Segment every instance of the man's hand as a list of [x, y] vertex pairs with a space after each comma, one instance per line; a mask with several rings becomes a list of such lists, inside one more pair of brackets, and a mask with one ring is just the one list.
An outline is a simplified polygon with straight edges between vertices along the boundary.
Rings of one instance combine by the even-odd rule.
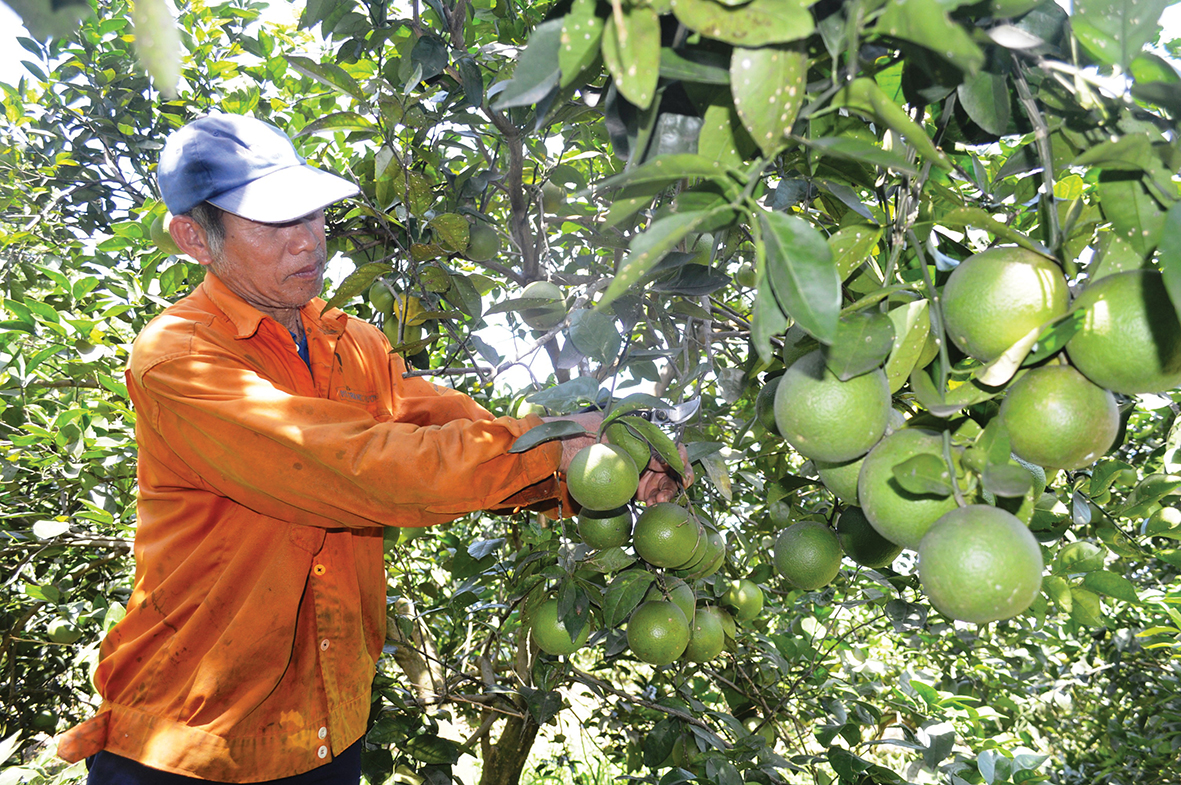
[[636, 496], [637, 500], [647, 505], [671, 501], [677, 497], [682, 489], [687, 487], [694, 481], [693, 472], [688, 460], [687, 453], [683, 445], [677, 443], [677, 449], [685, 468], [685, 474], [678, 480], [675, 471], [654, 454], [640, 477], [639, 487]]
[[[673, 501], [682, 490], [690, 485], [694, 478], [684, 445], [677, 444], [677, 448], [687, 472], [678, 481], [676, 473], [658, 457], [653, 455], [645, 468], [641, 471], [636, 499], [646, 505]], [[585, 435], [564, 437], [561, 441], [563, 452], [558, 470], [564, 474], [574, 456], [583, 449], [601, 440], [596, 437], [603, 418], [602, 414], [597, 412], [588, 412], [563, 416], [543, 417], [543, 421], [573, 421], [589, 432]]]
[[563, 449], [558, 471], [564, 475], [567, 471], [571, 461], [578, 452], [600, 440], [597, 435], [600, 426], [604, 416], [598, 412], [586, 412], [561, 416], [546, 416], [541, 418], [544, 422], [570, 421], [582, 426], [588, 433], [581, 435], [568, 436], [559, 439]]

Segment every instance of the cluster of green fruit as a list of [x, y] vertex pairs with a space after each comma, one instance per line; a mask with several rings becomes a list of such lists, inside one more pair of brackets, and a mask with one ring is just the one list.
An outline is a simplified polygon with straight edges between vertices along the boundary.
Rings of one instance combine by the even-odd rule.
[[[634, 519], [629, 503], [636, 492], [640, 466], [647, 466], [650, 448], [644, 440], [628, 432], [622, 423], [613, 423], [604, 431], [608, 442], [591, 445], [574, 456], [566, 476], [571, 495], [583, 508], [577, 520], [579, 537], [597, 553], [629, 546], [645, 565], [629, 569], [630, 577], [644, 576], [646, 589], [626, 618], [626, 633], [629, 649], [640, 661], [663, 666], [675, 661], [706, 662], [718, 656], [737, 633], [736, 622], [750, 621], [762, 610], [762, 591], [750, 580], [733, 581], [712, 603], [699, 604], [695, 585], [716, 574], [726, 559], [726, 545], [720, 532], [701, 523], [687, 508], [666, 501], [648, 506]], [[560, 618], [557, 599], [547, 599], [532, 615], [530, 630], [540, 650], [556, 655], [570, 655], [587, 643], [592, 625], [583, 623], [575, 635]]]
[[[1114, 394], [1160, 393], [1181, 386], [1181, 329], [1159, 272], [1143, 269], [1113, 273], [1091, 282], [1071, 304], [1068, 284], [1057, 264], [1037, 254], [1017, 248], [996, 248], [966, 259], [950, 275], [941, 293], [945, 332], [971, 365], [1010, 363], [1016, 373], [997, 386], [1005, 395], [996, 416], [1016, 462], [1030, 473], [1027, 491], [1016, 504], [997, 503], [995, 496], [976, 487], [992, 459], [984, 450], [952, 444], [948, 433], [911, 426], [892, 430], [892, 396], [887, 377], [880, 367], [844, 380], [829, 370], [823, 350], [804, 355], [761, 391], [755, 408], [764, 425], [813, 462], [823, 483], [849, 507], [837, 522], [860, 528], [860, 535], [846, 538], [854, 551], [863, 539], [871, 559], [851, 558], [868, 566], [890, 555], [891, 547], [918, 550], [919, 577], [934, 607], [954, 619], [982, 623], [1023, 613], [1038, 596], [1044, 564], [1039, 544], [1027, 525], [1045, 488], [1045, 468], [1073, 470], [1089, 466], [1113, 446], [1120, 426]], [[799, 588], [818, 588], [835, 577], [841, 552], [837, 535], [819, 522], [802, 522], [782, 531], [775, 545], [775, 561], [780, 572]], [[1026, 368], [1017, 370], [1038, 340], [1059, 341], [1074, 327], [1063, 353], [1046, 351]], [[886, 542], [872, 543], [861, 519]], [[921, 482], [907, 482], [907, 475], [926, 472]]]

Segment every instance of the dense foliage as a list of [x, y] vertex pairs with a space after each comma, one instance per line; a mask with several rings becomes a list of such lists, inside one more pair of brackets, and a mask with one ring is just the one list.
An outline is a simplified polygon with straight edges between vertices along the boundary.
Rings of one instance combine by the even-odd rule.
[[[135, 513], [133, 416], [120, 375], [133, 337], [149, 318], [200, 280], [198, 267], [171, 253], [151, 174], [163, 136], [203, 110], [250, 113], [288, 129], [311, 160], [356, 178], [364, 195], [329, 214], [330, 245], [345, 272], [326, 296], [383, 328], [412, 364], [506, 412], [524, 397], [559, 413], [640, 390], [672, 402], [700, 397], [702, 414], [678, 430], [700, 477], [687, 494], [695, 514], [724, 533], [729, 551], [722, 569], [696, 586], [701, 598], [721, 598], [733, 578], [761, 584], [767, 605], [712, 663], [652, 668], [630, 656], [620, 628], [640, 570], [627, 550], [591, 552], [566, 519], [479, 516], [390, 538], [391, 654], [378, 681], [364, 764], [370, 782], [446, 782], [462, 753], [476, 756], [483, 783], [509, 783], [537, 765], [585, 782], [594, 763], [526, 761], [540, 732], [552, 754], [582, 725], [601, 759], [641, 782], [1167, 783], [1181, 778], [1181, 538], [1178, 391], [1121, 397], [1119, 445], [1091, 468], [1054, 472], [1027, 512], [1047, 563], [1041, 594], [1027, 614], [985, 626], [957, 623], [932, 610], [915, 576], [913, 552], [876, 571], [846, 561], [835, 583], [814, 592], [795, 590], [773, 570], [772, 541], [790, 521], [831, 521], [842, 506], [807, 461], [755, 416], [757, 391], [799, 357], [824, 344], [828, 367], [851, 376], [882, 367], [900, 415], [977, 450], [970, 481], [1005, 501], [1029, 493], [993, 423], [1007, 383], [1029, 367], [1056, 361], [1080, 320], [1068, 315], [991, 364], [964, 357], [944, 339], [939, 294], [955, 264], [992, 245], [1019, 245], [1060, 264], [1076, 293], [1105, 274], [1154, 266], [1181, 302], [1178, 118], [1181, 80], [1158, 36], [1163, 0], [1078, 1], [1071, 17], [1052, 2], [700, 0], [523, 5], [507, 0], [432, 0], [403, 9], [380, 1], [308, 0], [296, 25], [260, 19], [260, 3], [186, 4], [172, 40], [166, 18], [103, 0], [73, 33], [24, 40], [31, 76], [3, 89], [5, 120], [0, 127], [0, 550], [6, 570], [0, 601], [0, 782], [69, 782], [83, 774], [53, 761], [51, 736], [91, 713], [97, 700], [88, 682], [100, 637], [129, 596]], [[568, 616], [590, 603], [600, 629], [573, 658], [549, 657], [530, 645], [524, 615], [550, 595]], [[523, 321], [547, 302], [520, 293], [538, 279], [560, 285], [570, 317], [546, 330]], [[175, 93], [168, 72], [172, 53], [183, 54]]]

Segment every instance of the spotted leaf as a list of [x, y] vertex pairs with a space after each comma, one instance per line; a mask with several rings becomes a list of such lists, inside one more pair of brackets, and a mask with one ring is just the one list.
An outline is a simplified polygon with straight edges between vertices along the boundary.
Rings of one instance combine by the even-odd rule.
[[806, 50], [796, 43], [753, 49], [735, 48], [730, 65], [731, 87], [735, 106], [745, 127], [764, 154], [770, 157], [783, 147], [804, 99], [808, 61]]

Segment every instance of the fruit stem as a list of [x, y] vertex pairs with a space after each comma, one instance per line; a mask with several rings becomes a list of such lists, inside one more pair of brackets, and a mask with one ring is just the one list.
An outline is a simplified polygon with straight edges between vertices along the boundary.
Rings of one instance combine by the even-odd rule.
[[[939, 376], [937, 389], [942, 400], [945, 396], [950, 365], [940, 296], [933, 283], [922, 246], [911, 227], [908, 231], [908, 237], [918, 257], [929, 302], [930, 322], [936, 333], [936, 341], [939, 353]], [[953, 469], [952, 475], [953, 479], [955, 474]]]
[[959, 508], [967, 506], [966, 502], [960, 489], [956, 469], [952, 459], [951, 446], [951, 435], [949, 430], [942, 430], [943, 454], [944, 459], [949, 471], [953, 495]]

